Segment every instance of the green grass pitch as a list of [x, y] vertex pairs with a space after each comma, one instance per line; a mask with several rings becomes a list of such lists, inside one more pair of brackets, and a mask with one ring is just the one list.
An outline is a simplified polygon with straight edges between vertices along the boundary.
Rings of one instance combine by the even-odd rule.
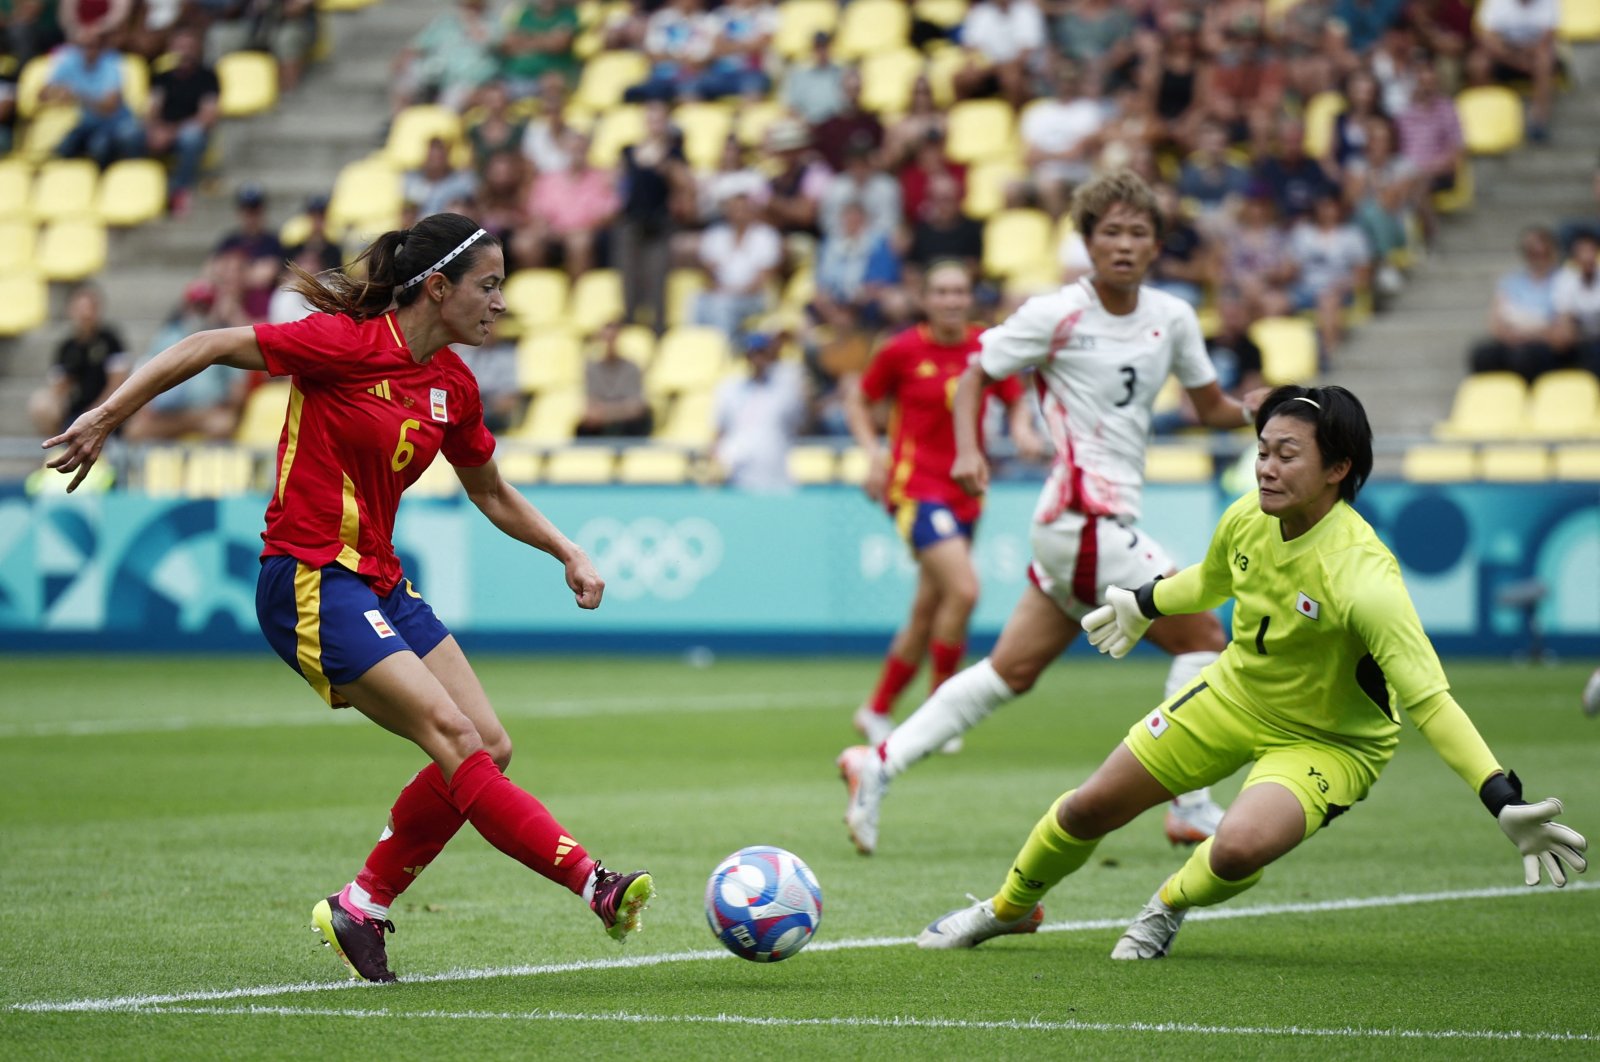
[[[4, 658], [0, 671], [0, 1044], [8, 1058], [297, 1059], [598, 1057], [1215, 1058], [1594, 1058], [1600, 1050], [1600, 879], [1591, 873], [1564, 891], [1522, 888], [1520, 859], [1472, 795], [1408, 726], [1399, 753], [1368, 800], [1274, 868], [1252, 892], [1187, 923], [1169, 960], [1118, 964], [1106, 958], [1121, 926], [1183, 857], [1165, 843], [1155, 811], [1104, 842], [1090, 865], [1047, 898], [1047, 931], [959, 953], [921, 953], [909, 941], [934, 916], [994, 889], [1031, 824], [1056, 795], [1084, 777], [1157, 696], [1166, 664], [1154, 657], [1114, 663], [1075, 653], [969, 738], [961, 755], [934, 759], [897, 781], [884, 810], [879, 854], [861, 859], [847, 841], [834, 755], [852, 739], [847, 718], [876, 675], [873, 659], [720, 660], [701, 668], [673, 659], [480, 657], [475, 663], [518, 748], [510, 775], [541, 797], [587, 847], [614, 868], [649, 866], [661, 890], [639, 937], [618, 949], [579, 900], [490, 849], [468, 828], [395, 906], [390, 955], [401, 984], [357, 986], [307, 928], [310, 905], [352, 877], [420, 754], [349, 713], [324, 710], [298, 679], [265, 653], [248, 658]], [[1583, 718], [1577, 700], [1590, 664], [1539, 668], [1447, 661], [1458, 698], [1533, 797], [1560, 795], [1575, 829], [1600, 835], [1600, 721]], [[757, 842], [788, 847], [810, 862], [825, 890], [824, 923], [808, 950], [781, 964], [759, 967], [720, 953], [701, 914], [705, 875], [729, 851]]]

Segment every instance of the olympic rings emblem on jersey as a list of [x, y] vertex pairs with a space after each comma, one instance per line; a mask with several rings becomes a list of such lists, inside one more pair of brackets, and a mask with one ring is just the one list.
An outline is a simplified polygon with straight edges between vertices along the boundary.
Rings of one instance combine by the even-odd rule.
[[624, 522], [606, 516], [588, 521], [578, 530], [577, 539], [605, 581], [607, 593], [629, 600], [650, 596], [666, 600], [681, 600], [693, 592], [697, 584], [719, 568], [723, 553], [723, 540], [717, 527], [705, 518], [691, 517], [671, 523], [659, 518], [647, 517]]

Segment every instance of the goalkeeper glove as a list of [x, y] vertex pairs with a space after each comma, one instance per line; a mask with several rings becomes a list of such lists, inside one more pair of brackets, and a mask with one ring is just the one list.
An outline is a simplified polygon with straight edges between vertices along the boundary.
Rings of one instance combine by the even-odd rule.
[[1585, 872], [1587, 864], [1581, 853], [1587, 848], [1586, 839], [1575, 830], [1552, 821], [1563, 809], [1559, 799], [1550, 798], [1531, 804], [1523, 801], [1521, 780], [1513, 773], [1493, 775], [1480, 789], [1480, 797], [1485, 805], [1496, 817], [1501, 829], [1523, 855], [1525, 884], [1535, 886], [1539, 883], [1542, 869], [1556, 887], [1565, 886], [1567, 879], [1566, 866], [1576, 873]]
[[1086, 615], [1081, 622], [1091, 644], [1100, 652], [1119, 658], [1125, 656], [1137, 643], [1151, 624], [1153, 617], [1149, 617], [1141, 609], [1141, 599], [1147, 596], [1142, 589], [1139, 594], [1120, 587], [1112, 586], [1106, 590], [1106, 603]]

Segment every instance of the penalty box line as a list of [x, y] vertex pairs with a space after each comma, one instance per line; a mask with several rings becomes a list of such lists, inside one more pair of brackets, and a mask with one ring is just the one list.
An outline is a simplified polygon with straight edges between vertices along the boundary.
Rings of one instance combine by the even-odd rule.
[[[1572, 882], [1562, 890], [1498, 887], [1348, 898], [1320, 901], [1191, 910], [1189, 920], [1200, 921], [1266, 917], [1294, 914], [1314, 914], [1452, 902], [1560, 895], [1600, 889], [1600, 882]], [[43, 1000], [9, 1005], [11, 1011], [41, 1013], [123, 1012], [157, 1012], [172, 1005], [266, 998], [276, 996], [341, 991], [394, 991], [386, 986], [351, 980], [332, 982], [311, 982], [162, 994], [132, 995], [59, 1001]], [[603, 959], [479, 969], [461, 969], [406, 977], [402, 984], [456, 983], [490, 979], [643, 968], [671, 963], [735, 959], [724, 949], [707, 949]], [[914, 943], [911, 937], [875, 937], [812, 942], [806, 950], [813, 953], [899, 946]], [[1039, 932], [1085, 932], [1125, 927], [1127, 918], [1052, 922], [1041, 927]], [[229, 1012], [249, 1013], [241, 1008]]]

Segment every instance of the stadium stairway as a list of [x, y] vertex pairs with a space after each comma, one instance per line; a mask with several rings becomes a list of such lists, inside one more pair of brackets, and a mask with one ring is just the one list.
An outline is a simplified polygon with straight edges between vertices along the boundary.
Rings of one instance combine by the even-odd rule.
[[[1325, 382], [1346, 385], [1363, 399], [1379, 438], [1417, 439], [1428, 436], [1433, 425], [1446, 417], [1455, 388], [1465, 373], [1468, 347], [1487, 334], [1489, 306], [1498, 276], [1518, 265], [1517, 235], [1525, 225], [1555, 225], [1564, 219], [1595, 214], [1592, 186], [1596, 145], [1600, 143], [1600, 43], [1572, 47], [1572, 86], [1558, 98], [1550, 140], [1543, 144], [1527, 143], [1509, 155], [1474, 159], [1475, 205], [1441, 220], [1437, 250], [1415, 269], [1391, 308], [1350, 332]], [[1378, 471], [1398, 473], [1400, 453], [1380, 454]]]
[[[325, 30], [333, 36], [330, 57], [310, 67], [296, 91], [281, 96], [274, 110], [249, 118], [224, 121], [217, 132], [219, 173], [205, 183], [185, 218], [167, 217], [111, 235], [107, 269], [95, 279], [106, 293], [106, 320], [120, 330], [133, 355], [142, 356], [187, 282], [196, 276], [219, 237], [235, 225], [233, 191], [246, 179], [261, 183], [269, 195], [268, 214], [273, 226], [300, 212], [308, 194], [329, 192], [342, 165], [381, 148], [387, 118], [391, 60], [439, 10], [431, 0], [383, 0], [361, 9], [325, 15]], [[30, 436], [25, 401], [44, 375], [63, 330], [66, 286], [52, 285], [49, 325], [15, 339], [0, 341], [0, 436]], [[0, 450], [0, 475], [29, 471], [38, 461], [4, 458], [17, 447]]]

